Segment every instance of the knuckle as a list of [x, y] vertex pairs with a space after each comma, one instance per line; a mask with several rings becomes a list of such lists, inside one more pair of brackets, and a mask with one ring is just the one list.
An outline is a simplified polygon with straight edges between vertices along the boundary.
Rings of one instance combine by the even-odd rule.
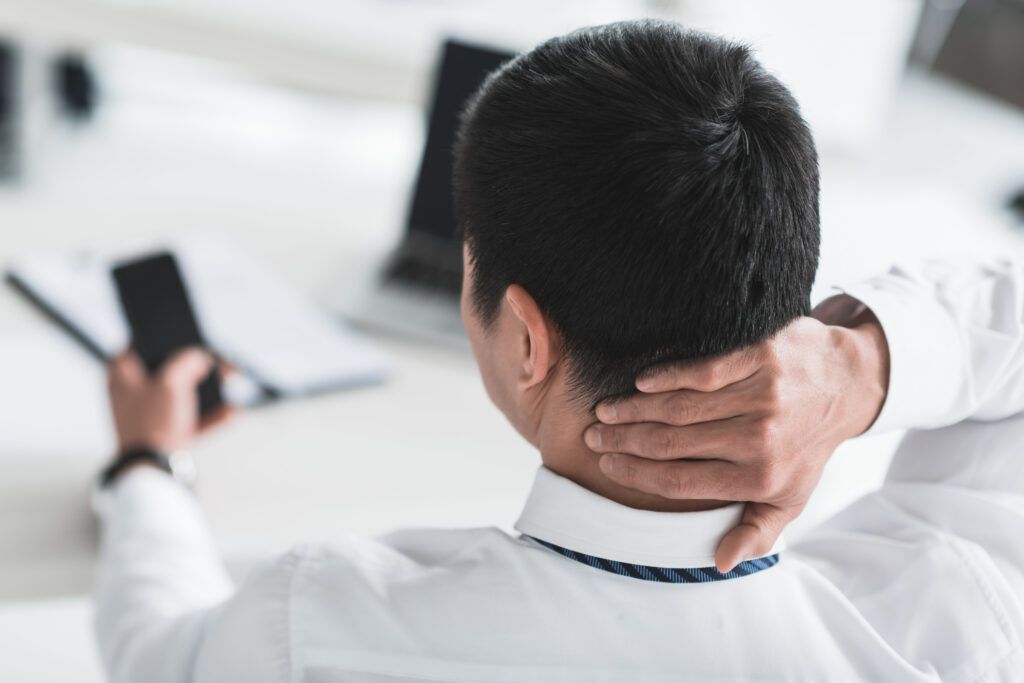
[[625, 401], [620, 405], [619, 410], [621, 416], [627, 419], [636, 419], [643, 415], [642, 405], [638, 394], [633, 394]]
[[670, 422], [678, 424], [689, 424], [697, 421], [700, 417], [701, 410], [699, 405], [684, 394], [680, 393], [670, 398], [668, 402], [668, 418]]
[[621, 450], [623, 441], [621, 430], [614, 428], [601, 428], [600, 432], [602, 440], [602, 444], [608, 449], [615, 451]]
[[656, 454], [666, 457], [673, 456], [677, 449], [678, 441], [673, 432], [668, 429], [658, 429], [652, 436], [652, 444]]
[[628, 485], [634, 485], [640, 478], [638, 466], [632, 460], [627, 460], [622, 463], [620, 471], [622, 481]]
[[772, 452], [777, 436], [777, 427], [773, 419], [766, 418], [762, 418], [755, 421], [752, 425], [752, 437], [757, 444], [763, 451]]
[[726, 361], [719, 360], [709, 364], [706, 368], [704, 373], [703, 382], [705, 389], [710, 391], [718, 388], [726, 372]]
[[685, 497], [686, 494], [683, 479], [673, 470], [668, 470], [659, 477], [659, 484], [658, 488], [661, 495], [668, 498], [678, 499]]
[[766, 454], [773, 456], [778, 456], [780, 449], [780, 428], [778, 422], [774, 420], [768, 420], [762, 431], [762, 446]]
[[764, 463], [757, 471], [754, 481], [754, 487], [758, 497], [766, 499], [772, 497], [777, 493], [780, 479], [778, 469], [773, 463]]
[[763, 395], [767, 409], [772, 411], [781, 409], [784, 397], [784, 389], [782, 379], [774, 373], [767, 382], [764, 388]]
[[156, 378], [155, 385], [158, 391], [165, 394], [173, 393], [176, 390], [178, 383], [177, 377], [172, 373], [162, 373]]
[[690, 367], [688, 371], [689, 379], [686, 386], [698, 391], [710, 391], [713, 387], [717, 371], [716, 369], [717, 361], [708, 360], [699, 363]]

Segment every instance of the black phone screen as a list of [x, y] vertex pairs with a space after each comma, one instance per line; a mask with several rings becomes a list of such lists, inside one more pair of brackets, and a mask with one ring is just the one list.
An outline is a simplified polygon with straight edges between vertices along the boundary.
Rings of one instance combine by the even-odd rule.
[[[111, 271], [117, 287], [122, 308], [131, 332], [131, 343], [149, 372], [153, 373], [175, 352], [190, 346], [206, 346], [192, 308], [186, 287], [174, 256], [169, 253], [160, 253], [142, 259], [120, 264]], [[201, 414], [205, 414], [223, 402], [218, 374], [215, 369], [199, 386], [199, 406]]]

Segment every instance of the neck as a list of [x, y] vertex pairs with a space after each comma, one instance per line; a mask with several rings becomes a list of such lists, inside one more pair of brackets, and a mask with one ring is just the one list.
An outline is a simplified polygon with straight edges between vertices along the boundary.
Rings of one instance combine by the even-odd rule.
[[719, 508], [729, 503], [725, 501], [703, 500], [674, 500], [624, 487], [608, 479], [601, 471], [598, 464], [600, 456], [589, 449], [583, 439], [583, 431], [597, 420], [592, 412], [585, 413], [570, 402], [563, 391], [544, 390], [535, 407], [534, 442], [541, 452], [542, 461], [547, 468], [589, 490], [613, 501], [632, 508], [664, 512], [689, 512]]

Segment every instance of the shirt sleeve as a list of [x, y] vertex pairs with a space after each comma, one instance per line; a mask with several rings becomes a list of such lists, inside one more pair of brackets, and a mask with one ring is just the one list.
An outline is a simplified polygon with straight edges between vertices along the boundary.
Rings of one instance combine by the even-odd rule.
[[[234, 632], [236, 647], [249, 648], [246, 656], [232, 659], [248, 673], [229, 680], [266, 681], [285, 680], [281, 672], [285, 655], [277, 649], [287, 645], [287, 639], [277, 639], [271, 647], [266, 641], [286, 620], [287, 596], [280, 588], [288, 584], [287, 566], [273, 565], [253, 571], [236, 594], [218, 554], [194, 495], [164, 473], [149, 468], [139, 468], [126, 473], [108, 494], [100, 512], [102, 527], [96, 594], [95, 625], [100, 652], [111, 681], [152, 683], [218, 680], [196, 672], [210, 634], [219, 633], [227, 622], [240, 627]], [[260, 609], [239, 626], [236, 616], [252, 603]], [[225, 667], [213, 660], [203, 668], [223, 674]]]
[[1024, 544], [1019, 543], [1019, 531], [1024, 525], [1024, 458], [1019, 447], [1024, 439], [1024, 264], [1005, 260], [971, 264], [935, 262], [893, 268], [889, 273], [845, 290], [873, 310], [881, 322], [891, 351], [890, 392], [872, 432], [901, 427], [910, 430], [893, 456], [881, 493], [883, 498], [906, 513], [972, 544], [972, 550], [983, 549], [988, 557], [977, 562], [993, 562], [1019, 595], [1024, 597]]
[[932, 429], [968, 420], [995, 421], [1024, 411], [1024, 264], [1006, 260], [995, 261], [972, 264], [931, 261], [915, 265], [897, 265], [886, 274], [838, 289], [865, 304], [879, 318], [888, 342], [891, 363], [888, 396], [870, 434], [897, 429]]

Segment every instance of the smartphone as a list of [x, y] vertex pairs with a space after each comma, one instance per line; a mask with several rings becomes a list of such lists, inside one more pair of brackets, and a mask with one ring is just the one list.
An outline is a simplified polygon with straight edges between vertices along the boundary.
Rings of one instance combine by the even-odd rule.
[[[118, 264], [112, 271], [123, 311], [131, 332], [131, 344], [150, 373], [156, 372], [168, 358], [181, 349], [192, 346], [208, 347], [202, 335], [191, 304], [185, 284], [176, 260], [171, 253], [158, 253], [141, 259]], [[205, 415], [224, 403], [218, 371], [215, 367], [198, 387], [199, 416]]]

